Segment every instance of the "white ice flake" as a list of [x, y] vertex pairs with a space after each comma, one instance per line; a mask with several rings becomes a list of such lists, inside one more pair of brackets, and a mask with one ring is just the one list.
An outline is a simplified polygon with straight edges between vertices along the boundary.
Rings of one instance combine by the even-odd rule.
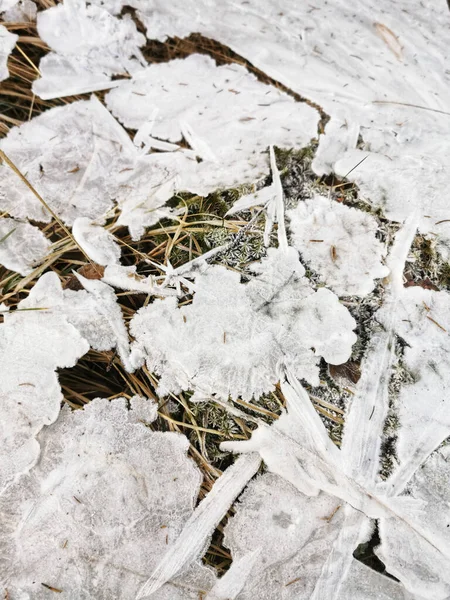
[[[448, 64], [448, 38], [449, 28], [448, 7], [445, 0], [427, 3], [404, 0], [394, 6], [389, 0], [363, 0], [351, 8], [345, 0], [334, 0], [311, 10], [310, 4], [278, 0], [223, 1], [219, 6], [209, 0], [175, 0], [168, 5], [162, 0], [131, 0], [146, 27], [148, 38], [164, 40], [170, 36], [184, 37], [195, 32], [223, 43], [267, 74], [296, 92], [320, 105], [327, 114], [346, 124], [350, 130], [361, 125], [363, 137], [381, 151], [384, 145], [397, 144], [396, 138], [400, 136], [407, 142], [413, 138], [423, 147], [435, 141], [426, 134], [434, 133], [442, 141], [448, 133], [448, 118], [438, 111], [448, 111], [450, 95]], [[347, 138], [347, 131], [343, 130], [342, 135]]]
[[[408, 148], [399, 147], [387, 155], [356, 150], [348, 151], [336, 162], [335, 171], [341, 176], [348, 174], [348, 179], [358, 185], [361, 197], [377, 208], [381, 208], [385, 216], [393, 221], [402, 222], [415, 210], [420, 214], [419, 229], [422, 233], [432, 233], [450, 243], [450, 217], [447, 194], [450, 183], [450, 177], [445, 157], [450, 154], [450, 147], [444, 142], [436, 149], [431, 149], [424, 155], [417, 153], [409, 153]], [[450, 135], [450, 116], [448, 116], [449, 130]], [[358, 167], [351, 171], [359, 163]]]
[[164, 206], [167, 201], [174, 196], [176, 192], [184, 190], [183, 183], [188, 173], [194, 173], [196, 162], [195, 158], [184, 152], [162, 152], [139, 157], [117, 174], [118, 188], [116, 198], [120, 211], [117, 224], [127, 226], [134, 241], [139, 240], [145, 232], [146, 228], [155, 224], [163, 218], [170, 218], [178, 214], [177, 210]]
[[0, 325], [0, 352], [1, 372], [0, 391], [1, 399], [0, 406], [1, 418], [0, 437], [2, 441], [0, 449], [0, 491], [16, 476], [32, 467], [39, 455], [39, 445], [35, 438], [43, 426], [55, 421], [59, 413], [62, 396], [56, 373], [57, 368], [72, 367], [80, 357], [88, 351], [89, 344], [68, 321], [65, 315], [55, 306], [54, 297], [61, 288], [56, 275], [51, 274], [41, 278], [31, 291], [27, 299], [19, 303], [17, 311], [3, 312], [4, 323]]
[[[393, 6], [390, 0], [363, 0], [351, 8], [345, 0], [336, 0], [313, 8], [307, 3], [279, 0], [224, 1], [218, 6], [208, 0], [173, 0], [169, 6], [161, 0], [132, 0], [146, 26], [148, 38], [164, 40], [169, 36], [185, 37], [195, 32], [223, 43], [267, 74], [304, 97], [317, 103], [331, 119], [320, 139], [319, 150], [314, 166], [319, 174], [330, 172], [343, 151], [354, 148], [360, 133], [367, 149], [374, 153], [369, 173], [361, 176], [362, 181], [368, 178], [370, 188], [376, 188], [376, 204], [384, 188], [385, 202], [390, 215], [401, 211], [400, 222], [405, 219], [411, 204], [425, 202], [423, 227], [450, 238], [450, 224], [440, 224], [436, 231], [433, 224], [449, 217], [445, 201], [449, 187], [448, 163], [450, 127], [449, 14], [447, 1], [426, 2], [403, 0]], [[342, 176], [359, 162], [350, 160], [338, 170]]]
[[200, 472], [187, 455], [188, 441], [184, 436], [174, 433], [153, 432], [145, 425], [156, 418], [155, 406], [149, 401], [135, 397], [130, 400], [130, 411], [124, 398], [111, 401], [98, 398], [80, 410], [63, 409], [56, 423], [42, 430], [38, 438], [41, 449], [40, 461], [30, 473], [23, 475], [0, 495], [0, 537], [1, 557], [0, 582], [11, 598], [48, 598], [50, 586], [71, 600], [96, 600], [116, 598], [134, 598], [139, 588], [177, 537], [192, 513], [201, 480]]
[[371, 292], [375, 286], [375, 279], [386, 277], [390, 271], [382, 262], [386, 252], [382, 243], [376, 238], [377, 222], [371, 215], [320, 196], [299, 203], [296, 208], [288, 211], [293, 245], [300, 253], [305, 262], [320, 274], [325, 283], [339, 295], [353, 295], [364, 296]]
[[32, 271], [33, 267], [37, 265], [44, 260], [50, 246], [50, 242], [46, 238], [44, 234], [36, 227], [28, 223], [8, 218], [0, 218], [0, 263], [8, 269], [15, 271], [25, 276]]
[[[107, 105], [116, 117], [127, 127], [138, 130], [151, 124], [151, 134], [154, 138], [177, 144], [184, 138], [192, 148], [189, 153], [181, 149], [172, 157], [172, 161], [181, 161], [178, 169], [181, 180], [177, 188], [205, 194], [219, 187], [230, 187], [257, 180], [268, 172], [266, 149], [270, 144], [282, 147], [303, 147], [316, 135], [319, 113], [306, 104], [295, 102], [292, 97], [272, 86], [261, 83], [243, 67], [237, 64], [218, 66], [209, 56], [193, 55], [186, 58], [150, 66], [108, 93], [106, 99]], [[184, 173], [183, 165], [190, 159], [192, 172]]]
[[126, 76], [142, 69], [146, 63], [139, 48], [145, 43], [145, 37], [137, 31], [136, 26], [128, 15], [120, 19], [98, 6], [86, 4], [85, 0], [65, 0], [64, 2], [39, 13], [37, 19], [38, 33], [53, 51], [41, 60], [39, 66], [41, 77], [33, 83], [33, 91], [42, 98], [46, 99], [77, 94], [106, 89], [116, 84], [112, 79], [113, 75]]
[[169, 548], [150, 577], [139, 591], [136, 600], [146, 598], [153, 595], [165, 582], [186, 569], [186, 566], [195, 561], [205, 552], [208, 542], [214, 529], [226, 513], [232, 503], [258, 469], [261, 461], [257, 454], [240, 457], [218, 478], [211, 490], [205, 498], [197, 507], [186, 523], [179, 537], [173, 546]]
[[[225, 543], [230, 549], [235, 562], [252, 550], [259, 549], [261, 554], [258, 561], [247, 579], [239, 600], [268, 600], [281, 597], [286, 600], [308, 600], [313, 597], [315, 586], [320, 574], [324, 559], [338, 536], [344, 520], [344, 510], [334, 498], [323, 493], [316, 497], [306, 497], [281, 477], [268, 473], [252, 481], [236, 505], [235, 516], [229, 521], [225, 530]], [[413, 596], [406, 593], [400, 585], [358, 563], [350, 554], [351, 562], [348, 577], [344, 587], [337, 595], [325, 596], [342, 600], [412, 600]]]
[[131, 323], [131, 332], [136, 340], [135, 345], [145, 352], [148, 369], [160, 375], [159, 393], [163, 395], [189, 389], [195, 391], [195, 399], [215, 394], [222, 399], [242, 397], [247, 400], [272, 390], [279, 379], [279, 365], [289, 366], [298, 376], [318, 384], [318, 357], [323, 356], [329, 363], [338, 364], [349, 359], [352, 345], [357, 339], [353, 331], [355, 322], [333, 293], [325, 289], [315, 292], [304, 275], [304, 270], [294, 248], [285, 253], [279, 250], [269, 249], [267, 258], [252, 265], [253, 276], [247, 284], [241, 284], [239, 274], [220, 266], [207, 266], [195, 275], [195, 292], [192, 304], [178, 308], [176, 298], [157, 300], [137, 313]]
[[31, 0], [0, 0], [0, 16], [2, 21], [7, 22], [32, 22], [36, 19], [37, 9], [35, 2]]
[[75, 220], [72, 230], [73, 235], [77, 243], [89, 257], [93, 261], [97, 264], [104, 266], [111, 265], [120, 265], [120, 260], [121, 250], [113, 235], [101, 225], [91, 222], [88, 218], [80, 217]]
[[[1, 149], [10, 158], [56, 214], [67, 224], [71, 225], [77, 217], [86, 217], [94, 220], [102, 216], [112, 207], [118, 186], [114, 174], [124, 166], [123, 161], [132, 144], [126, 133], [95, 97], [88, 101], [75, 102], [66, 106], [51, 109], [19, 127], [12, 129], [0, 145]], [[16, 218], [26, 218], [49, 223], [52, 217], [32, 192], [4, 162], [0, 167], [0, 208]]]
[[122, 362], [127, 370], [133, 370], [129, 356], [130, 352], [129, 345], [128, 332], [123, 319], [123, 314], [114, 291], [110, 286], [101, 281], [88, 279], [76, 273], [78, 279], [88, 294], [82, 297], [71, 290], [64, 290], [64, 308], [67, 312], [69, 319], [89, 342], [90, 346], [99, 351], [111, 349], [115, 347]]
[[18, 36], [9, 32], [4, 26], [0, 24], [0, 81], [8, 78], [9, 74], [7, 66], [7, 62], [9, 54], [10, 54], [15, 46], [18, 39]]
[[[443, 291], [439, 292], [424, 289], [418, 285], [404, 289], [398, 303], [396, 319], [393, 324], [394, 330], [406, 343], [404, 354], [404, 365], [412, 373], [412, 381], [402, 386], [396, 405], [399, 422], [397, 453], [399, 464], [391, 479], [386, 484], [391, 491], [400, 492], [414, 472], [427, 457], [432, 452], [450, 435], [449, 405], [446, 397], [450, 383], [449, 370], [450, 336], [450, 294]], [[390, 319], [389, 305], [377, 313], [377, 318], [384, 324]]]
[[[435, 547], [430, 548], [423, 540], [407, 531], [404, 524], [387, 519], [383, 519], [380, 524], [380, 532], [382, 543], [377, 553], [383, 561], [389, 564], [390, 572], [404, 582], [406, 587], [421, 597], [445, 600], [450, 595], [450, 582], [449, 559], [445, 560]], [[448, 447], [444, 447], [427, 459], [421, 468], [417, 470], [408, 487], [408, 494], [421, 499], [426, 503], [425, 513], [418, 518], [426, 518], [428, 527], [437, 540], [450, 547], [449, 511], [450, 501], [450, 456]]]

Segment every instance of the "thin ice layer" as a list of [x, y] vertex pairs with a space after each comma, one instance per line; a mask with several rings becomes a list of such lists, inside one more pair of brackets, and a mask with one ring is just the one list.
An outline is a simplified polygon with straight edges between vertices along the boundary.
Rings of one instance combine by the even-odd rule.
[[[405, 530], [401, 523], [394, 523], [390, 520], [382, 520], [380, 525], [381, 545], [376, 552], [384, 562], [388, 562], [391, 573], [400, 579], [408, 589], [421, 597], [433, 600], [445, 600], [450, 595], [450, 580], [449, 561], [444, 559], [434, 548]], [[426, 502], [425, 514], [418, 515], [419, 520], [426, 516], [427, 525], [434, 537], [450, 549], [449, 509], [450, 501], [450, 455], [448, 447], [443, 447], [429, 458], [415, 474], [408, 486], [407, 493]]]
[[15, 46], [18, 36], [9, 32], [4, 26], [0, 24], [0, 81], [7, 79], [9, 76], [9, 72], [7, 66], [7, 62], [9, 54], [10, 54]]
[[145, 425], [156, 417], [155, 405], [141, 398], [130, 399], [130, 411], [124, 398], [109, 401], [105, 399], [94, 400], [81, 410], [73, 411], [65, 407], [56, 423], [42, 431], [39, 436], [42, 452], [39, 463], [28, 475], [24, 475], [0, 496], [0, 532], [1, 558], [0, 581], [12, 600], [22, 598], [24, 593], [35, 599], [48, 598], [49, 591], [42, 583], [57, 589], [69, 599], [77, 600], [121, 598], [134, 598], [140, 586], [159, 561], [161, 556], [173, 543], [192, 512], [201, 481], [200, 471], [187, 456], [188, 440], [180, 434], [153, 432]]
[[[225, 1], [218, 7], [206, 0], [185, 2], [180, 0], [167, 4], [161, 0], [134, 0], [133, 4], [147, 28], [148, 38], [164, 40], [168, 36], [184, 37], [195, 31], [225, 44], [264, 72], [300, 94], [318, 103], [329, 115], [374, 129], [373, 139], [393, 140], [396, 133], [408, 128], [417, 133], [442, 120], [437, 113], [408, 111], [408, 124], [397, 119], [404, 111], [401, 102], [447, 111], [449, 106], [448, 33], [450, 25], [446, 0], [424, 3], [405, 0], [394, 5], [388, 0], [364, 0], [351, 8], [345, 0], [336, 0], [312, 8], [294, 1]], [[376, 104], [381, 100], [388, 104]]]
[[[399, 419], [398, 439], [396, 447], [399, 465], [391, 478], [386, 484], [389, 489], [397, 492], [401, 491], [418, 466], [450, 435], [450, 423], [447, 393], [450, 385], [449, 368], [450, 294], [443, 291], [437, 292], [416, 286], [405, 289], [398, 304], [397, 315], [394, 324], [395, 331], [406, 343], [403, 360], [406, 368], [412, 373], [412, 382], [403, 386], [394, 407]], [[377, 317], [383, 324], [390, 318], [389, 308], [378, 312]]]
[[[401, 184], [401, 197], [411, 193], [414, 201], [427, 196], [430, 188], [439, 211], [449, 188], [448, 163], [450, 126], [450, 91], [449, 50], [450, 20], [447, 1], [426, 2], [403, 0], [394, 4], [389, 0], [363, 0], [350, 7], [346, 0], [334, 0], [318, 6], [283, 0], [228, 0], [217, 6], [207, 0], [176, 0], [169, 5], [161, 0], [132, 0], [146, 26], [148, 38], [164, 40], [169, 36], [184, 37], [196, 32], [225, 44], [262, 71], [301, 95], [317, 103], [331, 119], [320, 141], [319, 155], [314, 164], [320, 174], [330, 171], [342, 152], [355, 146], [359, 132], [378, 164], [372, 168], [370, 178], [376, 178], [378, 188], [385, 188], [390, 211], [403, 210], [402, 221], [412, 202], [399, 202], [397, 190]], [[445, 218], [426, 209], [422, 215], [430, 215], [433, 223]], [[338, 170], [341, 175], [354, 168], [358, 160]], [[385, 172], [394, 169], [398, 170], [386, 186]]]
[[382, 262], [386, 252], [382, 243], [375, 237], [378, 227], [376, 220], [371, 215], [321, 196], [316, 196], [312, 199], [307, 200], [288, 212], [292, 234], [291, 241], [306, 263], [321, 276], [322, 280], [339, 295], [352, 295], [365, 296], [374, 289], [376, 279], [387, 277], [389, 270]]
[[24, 276], [31, 272], [33, 268], [42, 262], [47, 255], [50, 243], [42, 232], [36, 227], [28, 223], [8, 218], [0, 218], [0, 264], [11, 270], [19, 273]]
[[[267, 158], [265, 153], [269, 145], [302, 148], [316, 135], [319, 113], [306, 104], [297, 102], [287, 94], [272, 86], [261, 83], [243, 67], [236, 64], [217, 66], [210, 57], [202, 55], [192, 55], [187, 58], [150, 66], [108, 93], [106, 103], [115, 116], [127, 127], [138, 130], [138, 135], [144, 142], [143, 129], [153, 138], [177, 144], [184, 138], [189, 144], [193, 152], [178, 151], [172, 159], [180, 162], [178, 188], [205, 195], [218, 187], [232, 187], [256, 180], [267, 174]], [[191, 157], [191, 168], [184, 175], [182, 165]]]
[[36, 20], [37, 8], [35, 3], [31, 0], [0, 0], [0, 10], [1, 20], [5, 22], [32, 22]]
[[164, 583], [179, 573], [184, 573], [189, 564], [195, 563], [206, 550], [208, 542], [211, 538], [212, 533], [226, 513], [237, 496], [257, 471], [261, 461], [258, 455], [254, 454], [246, 457], [240, 457], [217, 479], [208, 495], [201, 501], [186, 523], [179, 537], [173, 546], [169, 548], [152, 574], [139, 591], [136, 600], [142, 599], [155, 594]]
[[28, 470], [36, 461], [39, 455], [39, 445], [35, 438], [44, 425], [48, 425], [54, 422], [59, 414], [62, 395], [56, 373], [57, 368], [72, 367], [82, 355], [88, 351], [89, 344], [68, 321], [64, 313], [54, 306], [54, 297], [60, 287], [56, 276], [42, 277], [31, 291], [27, 299], [19, 303], [18, 310], [3, 313], [4, 323], [0, 325], [0, 368], [2, 375], [0, 383], [1, 400], [0, 405], [0, 438], [2, 442], [0, 449], [0, 491], [19, 474]]
[[130, 351], [129, 346], [128, 332], [123, 319], [122, 311], [114, 291], [110, 286], [101, 281], [88, 279], [76, 273], [78, 279], [88, 294], [84, 296], [70, 290], [64, 291], [63, 309], [67, 314], [69, 319], [89, 342], [90, 346], [99, 351], [115, 348], [124, 366], [128, 371], [132, 371], [129, 355]]
[[168, 200], [174, 196], [177, 190], [182, 191], [187, 180], [188, 174], [192, 174], [192, 186], [195, 186], [195, 171], [197, 163], [196, 158], [188, 153], [181, 152], [163, 152], [137, 157], [134, 163], [128, 165], [116, 174], [118, 185], [116, 201], [121, 211], [116, 224], [127, 226], [133, 241], [139, 240], [145, 232], [146, 228], [158, 223], [161, 219], [174, 217], [179, 211], [164, 205]]
[[[235, 507], [235, 516], [229, 520], [225, 530], [225, 544], [230, 548], [234, 562], [252, 550], [260, 549], [260, 557], [247, 579], [239, 600], [270, 600], [281, 597], [285, 600], [309, 600], [312, 596], [325, 559], [343, 524], [343, 509], [334, 498], [323, 493], [313, 498], [304, 496], [282, 478], [272, 474], [265, 474], [251, 482]], [[358, 563], [352, 559], [348, 577], [340, 593], [331, 597], [341, 600], [412, 600], [413, 596], [407, 593], [401, 586]]]
[[84, 217], [80, 217], [75, 220], [72, 230], [72, 233], [77, 243], [92, 261], [99, 265], [105, 266], [110, 265], [120, 265], [120, 260], [121, 250], [112, 233], [100, 225], [95, 223]]
[[430, 233], [444, 240], [448, 245], [450, 241], [450, 227], [447, 190], [450, 186], [450, 175], [447, 163], [447, 157], [450, 153], [448, 138], [450, 134], [450, 116], [441, 116], [443, 129], [447, 131], [447, 139], [440, 141], [439, 135], [434, 132], [429, 134], [429, 149], [421, 153], [416, 148], [409, 148], [405, 142], [396, 146], [386, 154], [356, 150], [349, 151], [342, 155], [336, 163], [335, 170], [340, 177], [348, 174], [348, 179], [358, 185], [360, 196], [375, 207], [381, 209], [387, 218], [401, 223], [416, 209], [419, 215], [419, 230], [424, 233]]
[[247, 400], [270, 391], [279, 380], [279, 365], [284, 364], [300, 377], [318, 384], [318, 360], [321, 355], [329, 362], [336, 364], [347, 361], [356, 338], [353, 332], [354, 320], [332, 292], [324, 289], [314, 292], [304, 274], [304, 270], [294, 249], [290, 249], [286, 254], [279, 250], [269, 249], [267, 258], [252, 265], [253, 276], [248, 284], [240, 284], [240, 275], [221, 266], [204, 267], [203, 272], [195, 274], [195, 293], [192, 303], [178, 308], [176, 298], [157, 300], [137, 313], [131, 323], [131, 333], [136, 338], [135, 351], [143, 352], [149, 369], [161, 377], [158, 390], [161, 395], [191, 389], [195, 391], [195, 398], [206, 398], [213, 394], [223, 399], [242, 397]]
[[139, 32], [129, 14], [119, 19], [100, 7], [86, 4], [85, 0], [65, 0], [64, 2], [39, 13], [37, 19], [37, 26], [39, 35], [53, 51], [40, 60], [39, 69], [42, 78], [35, 81], [32, 86], [33, 92], [43, 99], [74, 95], [108, 88], [115, 84], [112, 79], [112, 75], [123, 75], [132, 74], [142, 68], [146, 64], [139, 47], [145, 44], [145, 37]]
[[[80, 101], [48, 110], [19, 127], [11, 129], [6, 138], [1, 141], [0, 147], [26, 177], [60, 219], [70, 226], [77, 217], [86, 217], [93, 220], [102, 216], [112, 207], [117, 190], [116, 172], [125, 166], [123, 162], [125, 156], [129, 158], [133, 146], [126, 133], [95, 97], [88, 101]], [[49, 223], [52, 217], [32, 192], [4, 162], [0, 167], [0, 209], [17, 218], [26, 218]]]

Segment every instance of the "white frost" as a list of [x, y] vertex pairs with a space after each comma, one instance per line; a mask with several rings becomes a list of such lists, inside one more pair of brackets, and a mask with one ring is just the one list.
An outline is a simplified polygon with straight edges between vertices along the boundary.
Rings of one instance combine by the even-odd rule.
[[180, 434], [153, 432], [143, 423], [150, 423], [156, 416], [155, 406], [149, 401], [133, 397], [129, 411], [124, 398], [111, 401], [104, 399], [94, 400], [81, 410], [64, 409], [56, 422], [38, 435], [42, 451], [39, 462], [30, 473], [23, 476], [0, 495], [0, 537], [1, 555], [0, 582], [12, 598], [31, 597], [40, 600], [49, 596], [49, 591], [41, 583], [51, 585], [71, 600], [105, 600], [113, 598], [134, 598], [142, 583], [177, 537], [192, 512], [201, 481], [200, 472], [187, 456], [188, 440]]
[[189, 389], [196, 392], [194, 398], [202, 399], [214, 394], [223, 399], [242, 397], [247, 400], [270, 391], [279, 380], [279, 365], [286, 365], [299, 377], [318, 384], [318, 357], [323, 356], [329, 363], [338, 364], [349, 359], [352, 345], [357, 339], [353, 331], [355, 322], [333, 293], [325, 289], [314, 292], [304, 274], [304, 270], [293, 248], [286, 253], [270, 248], [266, 259], [252, 265], [253, 276], [248, 284], [240, 284], [240, 275], [221, 266], [204, 267], [203, 272], [195, 274], [195, 293], [192, 303], [178, 308], [176, 298], [157, 300], [137, 313], [131, 323], [131, 332], [136, 340], [136, 346], [145, 352], [148, 369], [160, 375], [159, 393], [163, 395]]
[[[179, 150], [171, 160], [180, 161], [179, 174], [181, 178], [178, 188], [205, 195], [219, 187], [229, 187], [255, 181], [267, 173], [267, 158], [265, 153], [269, 145], [302, 148], [316, 135], [319, 115], [316, 110], [304, 103], [295, 102], [291, 97], [272, 86], [262, 84], [242, 66], [236, 64], [217, 66], [211, 58], [201, 55], [193, 55], [186, 58], [150, 66], [108, 93], [106, 103], [115, 116], [127, 127], [138, 130], [151, 124], [151, 135], [155, 138], [178, 144], [183, 136], [190, 145], [193, 152]], [[191, 173], [183, 174], [182, 165], [191, 156]], [[202, 161], [197, 162], [195, 155]]]
[[0, 438], [2, 442], [0, 448], [0, 491], [17, 475], [31, 468], [39, 456], [39, 445], [34, 438], [44, 426], [55, 421], [59, 413], [62, 396], [56, 373], [57, 368], [72, 367], [80, 357], [88, 351], [89, 345], [55, 305], [54, 298], [61, 288], [56, 275], [51, 272], [38, 281], [26, 299], [19, 303], [17, 311], [4, 312], [4, 322], [0, 327], [0, 368], [2, 375], [0, 383]]
[[[93, 220], [102, 216], [112, 207], [118, 184], [114, 175], [123, 165], [124, 155], [128, 157], [132, 144], [126, 133], [95, 97], [88, 101], [81, 101], [49, 110], [18, 127], [11, 129], [6, 138], [0, 142], [0, 147], [14, 163], [62, 221], [71, 225], [77, 217], [86, 217]], [[32, 192], [4, 162], [0, 167], [0, 209], [17, 218], [27, 218], [43, 222], [50, 222], [52, 217]]]
[[28, 223], [14, 220], [9, 218], [0, 218], [0, 263], [8, 269], [19, 273], [24, 276], [31, 272], [34, 266], [36, 266], [44, 260], [49, 248], [50, 243], [42, 232], [36, 227]]
[[7, 62], [9, 54], [10, 54], [15, 46], [18, 36], [9, 32], [4, 26], [0, 24], [0, 81], [8, 78], [9, 74], [7, 66]]
[[88, 218], [80, 217], [75, 220], [72, 230], [72, 233], [77, 243], [92, 261], [102, 266], [113, 265], [120, 265], [120, 260], [121, 250], [113, 235], [101, 225], [91, 222]]
[[38, 34], [54, 50], [40, 61], [39, 68], [42, 77], [32, 85], [33, 92], [43, 99], [48, 99], [106, 89], [117, 84], [112, 81], [112, 76], [118, 74], [123, 75], [132, 74], [145, 66], [145, 61], [139, 49], [145, 42], [145, 37], [137, 31], [135, 24], [129, 16], [120, 19], [113, 16], [105, 10], [95, 5], [86, 6], [85, 0], [65, 0], [64, 2], [39, 13], [37, 19]]
[[292, 244], [300, 253], [305, 262], [321, 275], [323, 281], [339, 295], [352, 295], [365, 296], [375, 288], [375, 279], [386, 277], [390, 271], [382, 262], [386, 252], [382, 243], [376, 239], [377, 222], [371, 215], [320, 196], [299, 203], [297, 207], [287, 212], [292, 233]]
[[[234, 562], [255, 549], [259, 549], [261, 553], [258, 561], [247, 579], [239, 600], [270, 600], [281, 597], [285, 600], [309, 600], [313, 596], [323, 563], [339, 533], [343, 522], [344, 510], [335, 499], [322, 493], [317, 498], [304, 496], [282, 478], [272, 474], [265, 474], [251, 482], [237, 504], [235, 516], [228, 522], [225, 531], [225, 544], [230, 548]], [[326, 597], [341, 600], [412, 600], [413, 596], [408, 594], [395, 582], [365, 567], [352, 558], [349, 573], [341, 591], [333, 589], [330, 595], [317, 597], [322, 600]]]
[[[405, 288], [397, 306], [397, 314], [393, 326], [396, 332], [407, 344], [404, 353], [404, 365], [412, 374], [414, 380], [402, 387], [395, 406], [399, 421], [397, 448], [399, 466], [386, 485], [393, 491], [400, 492], [416, 469], [450, 434], [449, 406], [447, 396], [450, 383], [449, 373], [450, 333], [450, 293], [426, 290], [419, 286]], [[377, 317], [382, 323], [386, 323], [390, 317], [389, 305], [377, 312]]]
[[31, 0], [0, 0], [0, 12], [1, 20], [5, 22], [32, 22], [36, 19], [37, 9], [36, 4]]
[[[419, 216], [419, 230], [423, 233], [432, 233], [450, 244], [450, 215], [448, 203], [448, 190], [450, 186], [450, 176], [446, 158], [450, 152], [450, 147], [444, 140], [441, 145], [436, 141], [436, 148], [431, 147], [423, 154], [414, 149], [410, 150], [406, 144], [399, 145], [387, 154], [380, 154], [356, 150], [349, 151], [339, 158], [335, 166], [338, 175], [343, 176], [349, 173], [347, 178], [358, 185], [360, 196], [375, 207], [382, 209], [385, 216], [393, 221], [402, 222], [416, 209]], [[437, 140], [436, 134], [429, 133], [429, 138]], [[448, 133], [450, 137], [450, 116], [448, 116]], [[350, 173], [348, 172], [365, 158], [362, 163]]]

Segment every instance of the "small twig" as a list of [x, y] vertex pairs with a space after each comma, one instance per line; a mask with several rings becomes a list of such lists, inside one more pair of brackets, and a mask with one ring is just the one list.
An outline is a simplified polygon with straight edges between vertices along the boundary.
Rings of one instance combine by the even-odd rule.
[[450, 112], [448, 112], [441, 110], [414, 104], [401, 102], [391, 101], [377, 100], [379, 101], [373, 101], [374, 104], [389, 104], [398, 105], [416, 108], [433, 112], [450, 116]]
[[427, 314], [427, 319], [428, 319], [441, 329], [443, 331], [447, 333], [447, 330], [442, 326], [435, 320], [428, 315]]

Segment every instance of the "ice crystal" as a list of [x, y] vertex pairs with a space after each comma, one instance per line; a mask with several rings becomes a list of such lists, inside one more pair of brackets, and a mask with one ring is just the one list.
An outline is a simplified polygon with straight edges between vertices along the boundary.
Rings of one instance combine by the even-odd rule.
[[9, 54], [10, 54], [15, 46], [18, 36], [9, 32], [4, 26], [0, 24], [0, 81], [8, 78], [9, 74], [7, 66], [7, 62]]
[[[138, 130], [138, 134], [144, 141], [143, 128], [155, 139], [177, 144], [184, 138], [193, 150], [189, 153], [179, 148], [175, 156], [165, 158], [178, 164], [179, 189], [205, 194], [219, 187], [230, 187], [259, 179], [267, 170], [267, 159], [264, 153], [271, 144], [283, 147], [304, 147], [315, 134], [319, 114], [307, 104], [296, 103], [291, 97], [272, 86], [262, 84], [242, 66], [236, 64], [219, 66], [209, 57], [202, 55], [193, 55], [187, 58], [150, 66], [108, 93], [105, 101], [114, 115], [127, 127]], [[225, 127], [228, 134], [222, 135]]]
[[[123, 166], [122, 160], [128, 144], [132, 145], [125, 132], [97, 99], [93, 98], [89, 101], [82, 101], [51, 109], [19, 127], [13, 128], [1, 143], [0, 147], [15, 164], [60, 219], [71, 225], [77, 217], [86, 217], [94, 220], [102, 216], [112, 207], [117, 187], [113, 174]], [[0, 208], [14, 217], [31, 219], [49, 223], [52, 217], [35, 195], [4, 162], [0, 167]]]
[[0, 384], [1, 401], [0, 406], [1, 413], [0, 490], [16, 476], [32, 467], [39, 455], [39, 445], [35, 438], [43, 426], [55, 421], [59, 413], [62, 396], [55, 369], [73, 366], [80, 357], [88, 351], [89, 344], [68, 321], [65, 315], [57, 309], [53, 310], [55, 289], [58, 290], [59, 282], [51, 275], [41, 278], [31, 291], [27, 299], [18, 304], [18, 310], [4, 312], [4, 322], [0, 327], [0, 357], [2, 377]]
[[32, 271], [33, 267], [39, 264], [44, 260], [49, 248], [50, 243], [42, 232], [36, 227], [28, 223], [6, 218], [0, 218], [0, 263], [10, 270], [18, 272], [22, 275], [26, 275]]
[[137, 31], [135, 24], [129, 16], [119, 19], [100, 7], [86, 4], [85, 0], [65, 0], [64, 2], [39, 13], [37, 19], [38, 33], [53, 51], [44, 57], [39, 64], [41, 76], [33, 85], [33, 91], [42, 98], [46, 99], [77, 94], [110, 88], [113, 84], [112, 76], [118, 74], [132, 74], [143, 67], [145, 61], [139, 49], [145, 42], [145, 37]]
[[78, 217], [73, 224], [72, 232], [75, 239], [78, 244], [94, 263], [104, 266], [111, 265], [118, 265], [120, 261], [121, 250], [114, 237], [110, 232], [100, 225], [94, 223], [84, 217]]
[[97, 398], [81, 410], [63, 409], [56, 423], [42, 431], [38, 438], [41, 449], [40, 461], [30, 473], [23, 475], [0, 495], [1, 517], [1, 558], [0, 581], [12, 600], [26, 596], [38, 599], [49, 597], [48, 585], [71, 599], [109, 599], [114, 597], [133, 598], [145, 579], [145, 575], [154, 568], [162, 555], [178, 536], [184, 524], [191, 514], [201, 481], [200, 473], [192, 461], [187, 458], [188, 440], [177, 433], [152, 432], [145, 424], [151, 422], [156, 416], [155, 406], [149, 401], [135, 397], [130, 400], [130, 411], [124, 398], [111, 401]]
[[37, 12], [36, 4], [31, 0], [0, 0], [0, 11], [1, 19], [5, 22], [31, 22], [35, 20]]
[[374, 218], [366, 213], [320, 196], [299, 203], [299, 205], [287, 213], [289, 218], [293, 245], [300, 253], [305, 262], [321, 275], [326, 284], [339, 295], [355, 295], [364, 296], [371, 292], [375, 286], [374, 279], [385, 277], [390, 272], [382, 262], [386, 250], [375, 236], [378, 226]]
[[252, 265], [253, 276], [247, 285], [241, 283], [239, 274], [220, 266], [210, 266], [195, 275], [195, 294], [191, 304], [178, 308], [176, 298], [157, 300], [137, 313], [131, 323], [131, 331], [136, 340], [135, 351], [144, 353], [149, 369], [160, 375], [159, 394], [164, 395], [182, 390], [192, 389], [198, 399], [215, 394], [222, 399], [241, 396], [247, 400], [272, 390], [279, 379], [279, 365], [289, 366], [298, 376], [318, 385], [318, 359], [321, 355], [329, 362], [336, 364], [347, 361], [356, 338], [353, 332], [355, 322], [333, 293], [323, 288], [315, 292], [304, 275], [304, 270], [294, 249], [286, 253], [272, 248], [261, 262]]

